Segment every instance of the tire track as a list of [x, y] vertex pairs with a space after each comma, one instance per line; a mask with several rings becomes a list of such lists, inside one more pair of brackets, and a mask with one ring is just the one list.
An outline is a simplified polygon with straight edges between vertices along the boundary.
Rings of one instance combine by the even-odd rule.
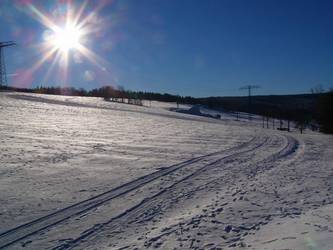
[[[153, 195], [144, 199], [136, 205], [126, 210], [120, 214], [103, 223], [97, 224], [85, 231], [81, 233], [81, 235], [75, 239], [69, 240], [53, 248], [53, 250], [58, 250], [71, 249], [88, 240], [88, 238], [92, 237], [102, 230], [106, 227], [108, 231], [119, 228], [119, 226], [128, 223], [130, 218], [132, 219], [148, 210], [154, 203], [162, 201], [161, 196], [165, 194], [184, 182], [199, 175], [211, 167], [213, 167], [217, 164], [227, 162], [232, 159], [236, 159], [242, 155], [256, 151], [262, 148], [271, 138], [266, 137], [264, 141], [252, 148], [229, 155], [218, 159], [210, 163], [203, 166], [190, 174], [179, 180], [173, 183], [169, 186], [165, 188]], [[232, 166], [229, 167], [232, 168]]]
[[293, 155], [299, 149], [300, 145], [299, 141], [297, 140], [293, 137], [288, 135], [283, 135], [286, 140], [286, 144], [281, 150], [276, 153], [273, 154], [262, 161], [258, 162], [255, 166], [252, 166], [251, 172], [244, 171], [250, 176], [248, 177], [254, 177], [259, 172], [267, 171], [268, 170], [272, 169], [277, 162], [282, 159], [285, 161], [289, 159], [289, 157]]
[[[184, 198], [188, 195], [207, 188], [210, 186], [216, 186], [218, 183], [223, 182], [225, 176], [206, 180], [202, 180], [204, 183], [199, 182], [197, 186], [189, 185], [191, 182], [187, 183], [185, 182], [191, 178], [183, 178], [186, 180], [174, 184], [153, 197], [150, 198], [140, 204], [123, 216], [118, 221], [108, 222], [111, 224], [103, 225], [107, 228], [98, 228], [96, 227], [90, 231], [96, 231], [94, 232], [84, 232], [91, 235], [81, 237], [81, 240], [76, 239], [76, 243], [70, 242], [74, 245], [64, 244], [62, 246], [54, 248], [54, 250], [72, 249], [77, 247], [81, 248], [80, 243], [88, 242], [90, 237], [103, 230], [107, 231], [110, 236], [110, 232], [119, 230], [120, 227], [125, 224], [138, 223], [152, 220], [160, 211], [168, 209], [168, 205], [161, 205], [166, 201], [171, 200], [171, 204], [174, 202], [172, 198], [175, 190], [182, 190], [183, 198]], [[285, 139], [285, 145], [277, 152], [255, 163], [248, 165], [245, 161], [243, 167], [237, 168], [236, 173], [245, 169], [254, 167], [255, 171], [259, 170], [256, 166], [260, 165], [263, 169], [266, 164], [274, 163], [273, 165], [279, 164], [278, 160], [288, 157], [294, 156], [299, 146], [299, 142], [291, 136], [283, 136]], [[167, 235], [178, 230], [173, 228], [169, 228], [169, 231], [161, 233], [163, 235]], [[233, 171], [234, 165], [230, 165], [226, 169], [223, 165], [223, 171]], [[145, 246], [150, 247], [154, 240], [155, 239], [145, 241]], [[201, 173], [195, 173], [190, 177], [194, 177]], [[183, 187], [191, 187], [186, 191], [184, 191]], [[239, 190], [231, 196], [233, 196], [242, 191]], [[212, 167], [221, 168], [220, 164]], [[153, 215], [149, 215], [151, 211], [153, 211]], [[182, 185], [179, 187], [175, 188], [176, 185]], [[182, 222], [182, 224], [187, 224], [187, 222]], [[210, 177], [214, 177], [211, 173]]]
[[[221, 154], [231, 154], [236, 151], [236, 155], [253, 150], [257, 147], [265, 143], [268, 139], [268, 137], [262, 136], [255, 136], [249, 141], [235, 147], [191, 159], [171, 166], [141, 177], [132, 181], [96, 196], [64, 208], [55, 212], [9, 230], [0, 234], [0, 248], [4, 248], [14, 244], [23, 239], [41, 232], [69, 219], [82, 214], [102, 205], [107, 202], [126, 194], [143, 186], [159, 178], [163, 177], [192, 164], [207, 160], [211, 157]], [[245, 148], [250, 147], [250, 150]]]

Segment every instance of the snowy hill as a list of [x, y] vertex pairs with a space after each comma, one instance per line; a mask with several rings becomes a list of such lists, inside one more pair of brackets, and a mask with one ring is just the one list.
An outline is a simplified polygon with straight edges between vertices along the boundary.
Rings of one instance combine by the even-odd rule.
[[[188, 112], [174, 112], [169, 110], [177, 107], [175, 103], [146, 102], [144, 106], [107, 102], [100, 98], [86, 97], [72, 97], [1, 92], [0, 97], [0, 203], [0, 248], [17, 249], [220, 249], [238, 249], [244, 247], [250, 249], [331, 249], [333, 242], [332, 234], [333, 184], [333, 144], [330, 136], [307, 132], [302, 135], [295, 131], [290, 133], [261, 128], [259, 118], [254, 117], [252, 122], [247, 122], [245, 117], [236, 119], [233, 114], [214, 111], [200, 107], [179, 106]], [[209, 117], [218, 115], [221, 119], [213, 119]]]

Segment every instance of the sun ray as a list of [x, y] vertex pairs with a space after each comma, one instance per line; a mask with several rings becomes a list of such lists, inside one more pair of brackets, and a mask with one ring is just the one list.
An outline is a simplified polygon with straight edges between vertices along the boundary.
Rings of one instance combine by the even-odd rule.
[[50, 64], [43, 79], [45, 81], [54, 70], [55, 66], [58, 66], [58, 73], [65, 85], [68, 83], [70, 62], [74, 52], [82, 56], [100, 68], [108, 75], [108, 62], [89, 49], [86, 45], [89, 40], [88, 35], [97, 31], [101, 28], [96, 23], [98, 19], [97, 14], [109, 1], [101, 1], [88, 13], [85, 12], [90, 1], [84, 0], [81, 5], [76, 6], [69, 0], [58, 3], [61, 10], [60, 12], [53, 13], [54, 18], [50, 18], [52, 15], [45, 12], [31, 3], [28, 4], [28, 8], [33, 18], [42, 24], [46, 29], [43, 34], [43, 42], [35, 47], [41, 52], [42, 56], [32, 67], [31, 71], [36, 71], [51, 58]]
[[85, 10], [88, 3], [88, 2], [89, 1], [85, 0], [78, 10], [76, 15], [73, 20], [73, 23], [76, 25], [80, 24], [79, 23], [79, 21], [82, 17], [84, 10]]
[[46, 51], [46, 55], [45, 53], [42, 58], [33, 65], [31, 69], [34, 71], [35, 71], [40, 68], [42, 64], [50, 58], [57, 50], [56, 48], [53, 48], [47, 52]]
[[83, 20], [78, 23], [78, 27], [81, 28], [87, 25], [87, 24], [96, 14], [97, 13], [107, 4], [107, 1], [102, 1], [98, 3], [94, 10], [90, 12], [91, 13], [87, 15]]
[[44, 77], [43, 78], [42, 82], [46, 82], [44, 81], [48, 80], [49, 77], [52, 72], [53, 71], [56, 64], [60, 62], [59, 61], [62, 55], [61, 56], [61, 52], [57, 51], [56, 52], [56, 56], [55, 54], [54, 60], [52, 60], [51, 64], [48, 69]]
[[105, 66], [108, 65], [108, 62], [84, 46], [80, 45], [79, 45], [78, 49], [83, 56], [84, 56], [93, 63], [97, 66], [102, 69], [105, 69]]
[[62, 74], [62, 78], [64, 82], [65, 85], [69, 84], [68, 83], [68, 64], [69, 66], [68, 61], [68, 51], [63, 54], [62, 60], [64, 64], [65, 65], [61, 65], [61, 67], [59, 67], [60, 70]]
[[55, 23], [54, 23], [46, 16], [39, 10], [34, 5], [30, 4], [29, 3], [29, 8], [33, 13], [37, 15], [37, 17], [39, 17], [40, 18], [36, 19], [48, 28], [52, 30], [56, 27]]

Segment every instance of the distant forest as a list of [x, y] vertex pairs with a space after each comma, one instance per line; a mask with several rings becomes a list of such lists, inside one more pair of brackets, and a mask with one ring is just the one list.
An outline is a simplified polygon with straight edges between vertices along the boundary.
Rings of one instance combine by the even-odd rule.
[[71, 87], [38, 87], [30, 89], [26, 89], [4, 86], [0, 86], [1, 90], [24, 92], [46, 94], [76, 96], [82, 96], [101, 97], [107, 100], [113, 99], [152, 100], [167, 102], [175, 102], [181, 104], [200, 104], [212, 109], [234, 112], [247, 112], [264, 116], [270, 118], [283, 119], [295, 121], [299, 126], [314, 125], [319, 127], [322, 132], [333, 134], [333, 91], [308, 94], [290, 95], [280, 95], [252, 96], [250, 100], [248, 97], [214, 97], [196, 98], [189, 96], [183, 96], [164, 93], [165, 94], [150, 92], [126, 90], [120, 87], [116, 88], [111, 86], [106, 86], [94, 89], [88, 91], [84, 89], [79, 89]]

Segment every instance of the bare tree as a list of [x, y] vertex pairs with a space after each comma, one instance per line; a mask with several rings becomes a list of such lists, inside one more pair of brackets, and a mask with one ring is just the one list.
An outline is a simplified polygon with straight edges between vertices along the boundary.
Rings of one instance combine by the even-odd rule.
[[322, 85], [323, 84], [319, 84], [314, 87], [310, 89], [311, 94], [321, 94], [325, 92], [325, 90]]

